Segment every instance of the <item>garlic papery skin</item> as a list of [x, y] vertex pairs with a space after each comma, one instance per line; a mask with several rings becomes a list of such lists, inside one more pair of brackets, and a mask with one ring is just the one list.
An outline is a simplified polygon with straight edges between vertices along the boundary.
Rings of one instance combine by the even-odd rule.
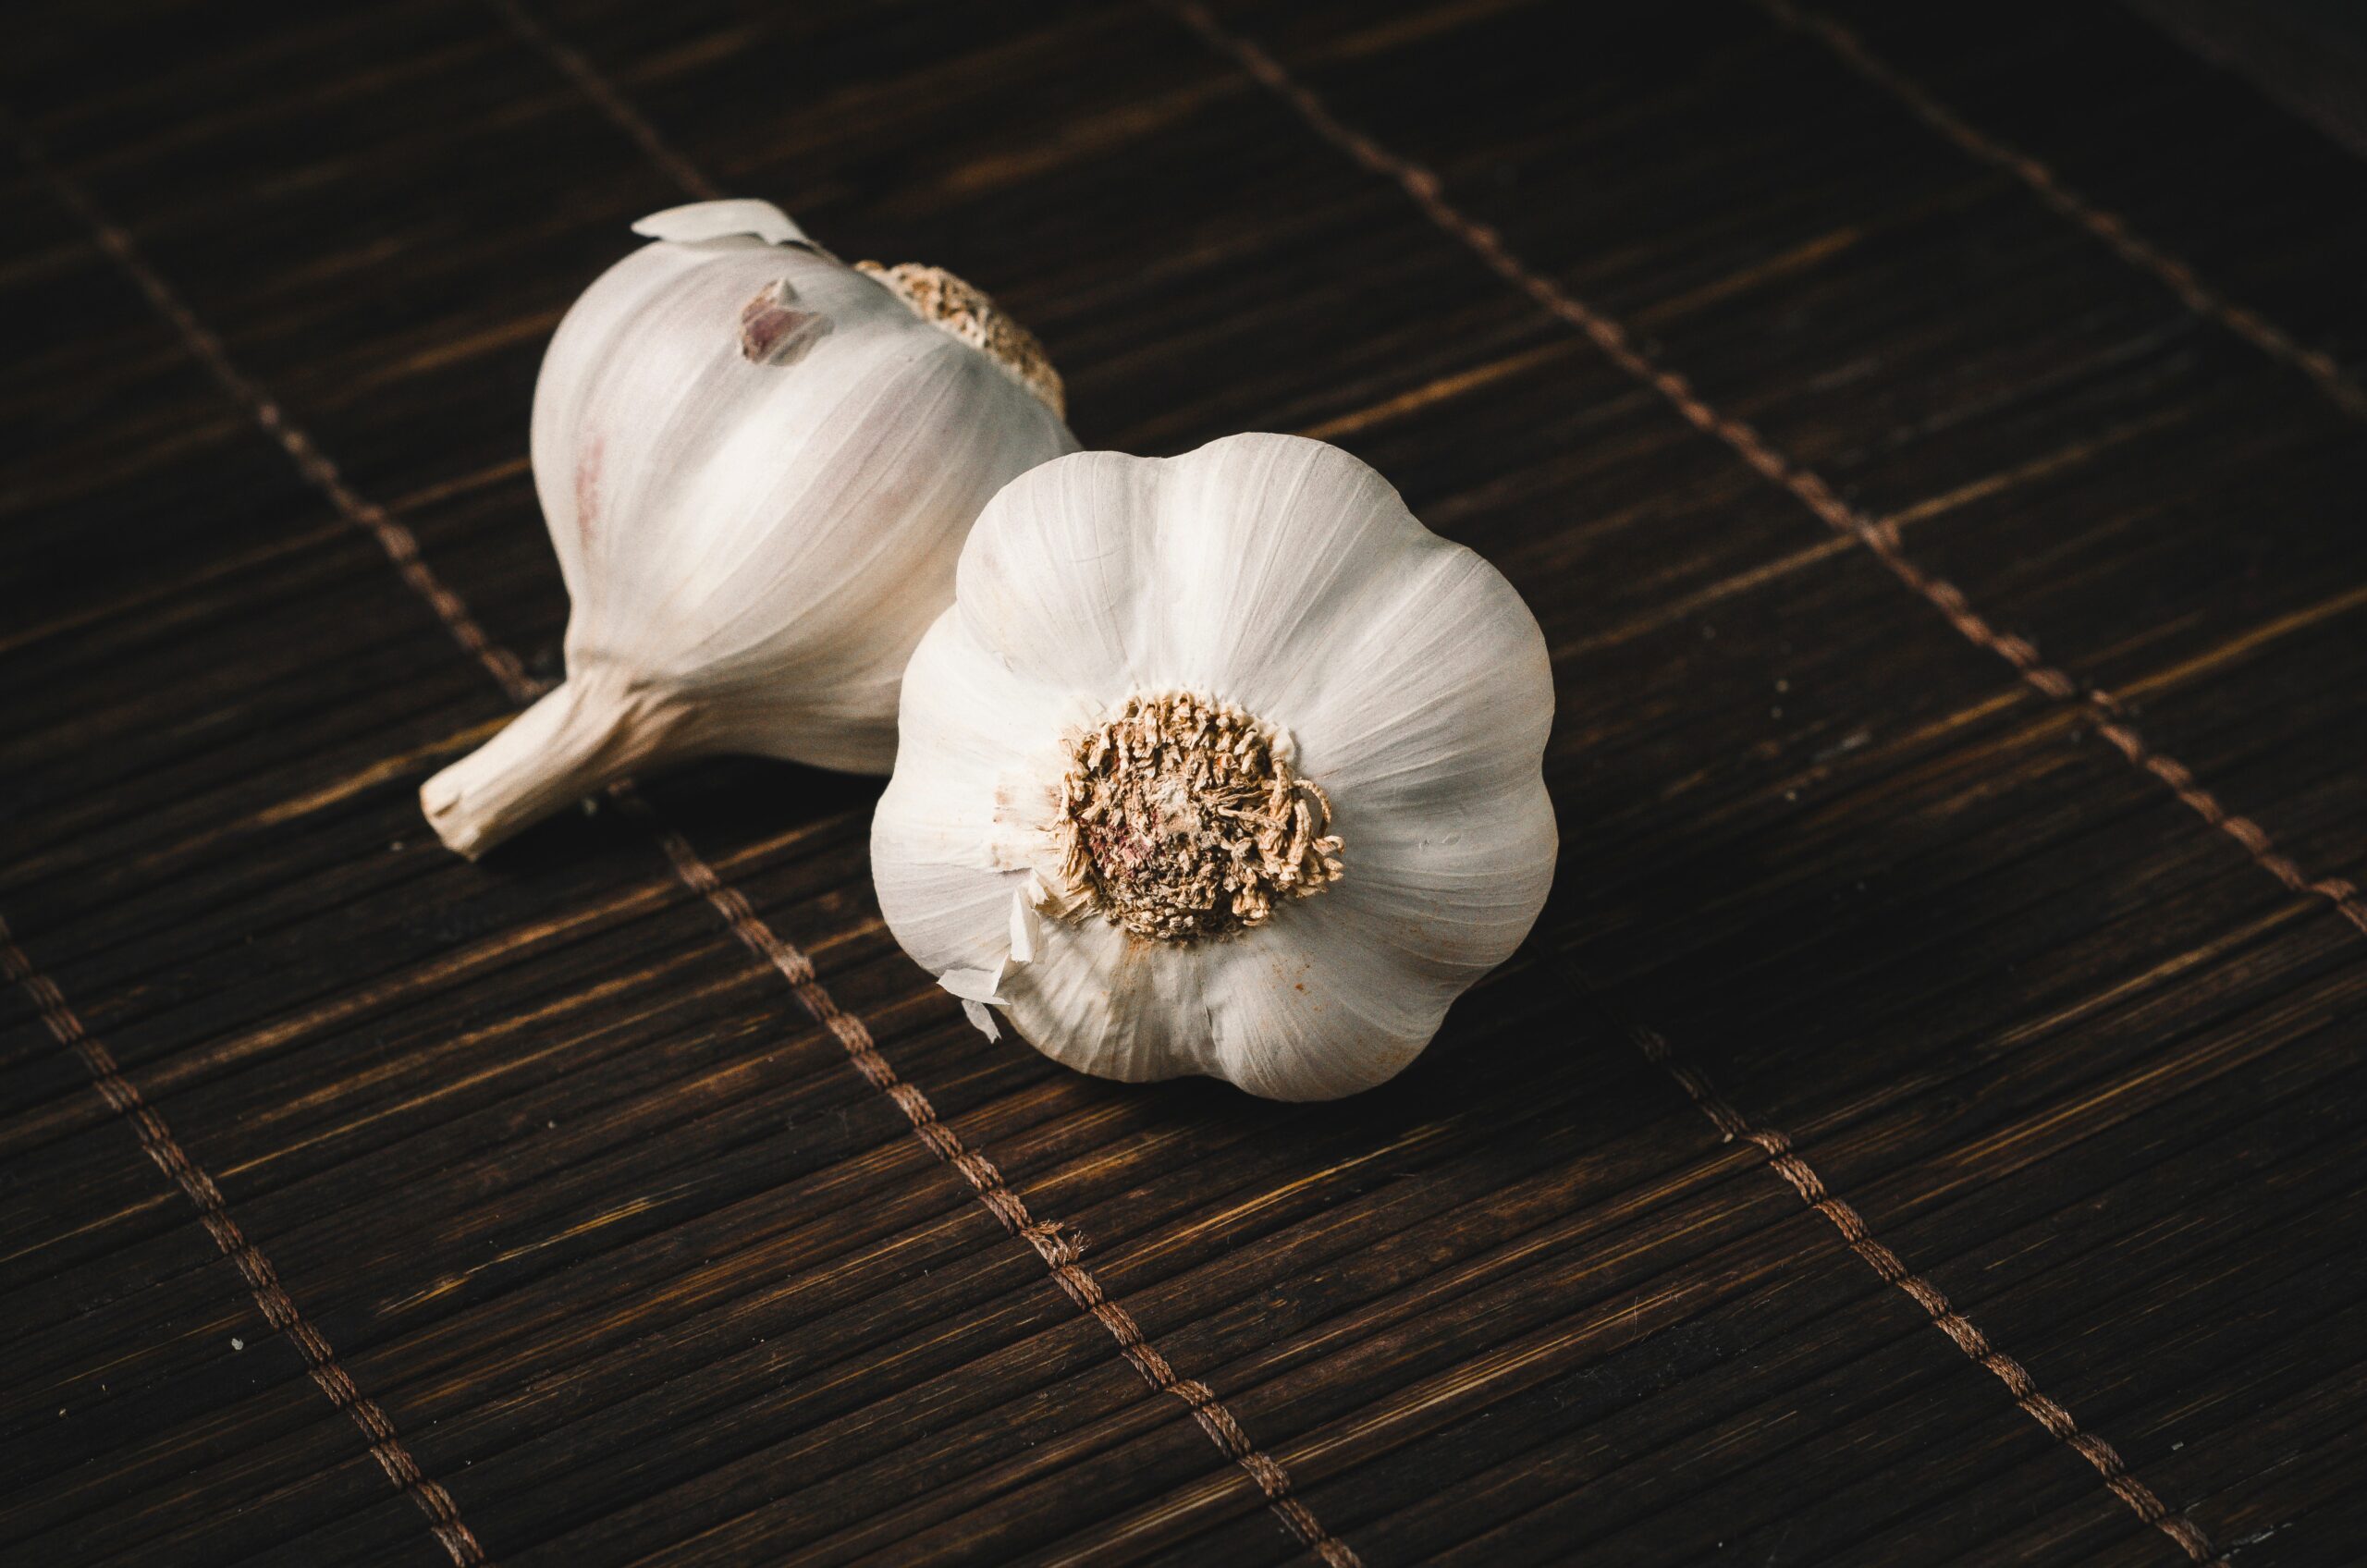
[[426, 781], [421, 803], [443, 841], [470, 858], [612, 780], [706, 753], [750, 753], [847, 771], [886, 772], [893, 759], [900, 678], [914, 643], [952, 598], [954, 566], [968, 527], [1006, 481], [1077, 446], [1062, 419], [1061, 386], [1034, 340], [967, 284], [932, 268], [850, 266], [815, 247], [778, 208], [732, 200], [675, 208], [634, 226], [654, 239], [595, 280], [558, 325], [535, 387], [531, 444], [535, 486], [572, 606], [564, 646], [569, 679], [486, 746]]
[[1333, 1098], [1388, 1080], [1424, 1049], [1456, 996], [1516, 949], [1543, 908], [1559, 846], [1541, 763], [1553, 713], [1551, 665], [1541, 631], [1515, 589], [1481, 557], [1425, 530], [1380, 474], [1337, 448], [1299, 437], [1252, 434], [1165, 460], [1085, 452], [1019, 477], [986, 508], [962, 553], [954, 602], [924, 637], [906, 673], [897, 766], [874, 819], [876, 888], [889, 929], [991, 1035], [1000, 1013], [1045, 1054], [1081, 1071], [1131, 1082], [1208, 1073], [1269, 1098]]

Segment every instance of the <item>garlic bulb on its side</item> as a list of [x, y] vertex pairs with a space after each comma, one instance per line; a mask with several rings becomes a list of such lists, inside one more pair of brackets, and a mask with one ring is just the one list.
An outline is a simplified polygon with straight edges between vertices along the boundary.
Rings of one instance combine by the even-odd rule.
[[1015, 480], [985, 509], [962, 555], [954, 602], [921, 642], [905, 678], [898, 763], [873, 825], [874, 875], [887, 924], [991, 1035], [999, 1008], [1036, 1047], [1073, 1068], [1128, 1081], [1210, 1073], [1269, 1098], [1329, 1099], [1386, 1080], [1421, 1052], [1455, 997], [1519, 946], [1540, 911], [1553, 874], [1558, 835], [1541, 769], [1553, 704], [1543, 634], [1515, 590], [1482, 558], [1426, 531], [1378, 473], [1339, 449], [1299, 437], [1251, 434], [1166, 461], [1093, 452], [1061, 459]]
[[531, 439], [534, 482], [572, 606], [566, 641], [568, 680], [482, 749], [427, 780], [421, 803], [445, 844], [471, 857], [627, 773], [698, 754], [742, 751], [850, 771], [886, 772], [893, 756], [898, 685], [913, 645], [950, 599], [957, 547], [982, 507], [1012, 477], [1077, 447], [1062, 420], [1061, 384], [1033, 339], [968, 285], [931, 267], [846, 265], [810, 243], [781, 212], [758, 201], [701, 202], [652, 215], [634, 227], [656, 240], [608, 269], [559, 325], [536, 384]]

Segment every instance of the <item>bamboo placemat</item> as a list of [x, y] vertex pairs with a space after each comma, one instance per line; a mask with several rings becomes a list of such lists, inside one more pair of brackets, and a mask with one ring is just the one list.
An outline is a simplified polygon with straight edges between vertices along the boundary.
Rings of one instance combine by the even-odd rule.
[[[121, 0], [21, 18], [0, 76], [19, 148], [1, 267], [8, 459], [0, 1125], [6, 1559], [31, 1563], [1221, 1562], [2350, 1563], [2367, 1522], [2367, 1172], [2356, 1139], [2367, 1104], [2367, 169], [2111, 6], [1447, 4], [1001, 6], [435, 0], [344, 7]], [[1047, 342], [1087, 445], [1170, 453], [1240, 429], [1300, 430], [1355, 449], [1527, 594], [1554, 649], [1561, 706], [1549, 764], [1565, 848], [1545, 923], [1400, 1081], [1336, 1106], [1275, 1107], [1211, 1084], [1111, 1086], [980, 1038], [884, 933], [866, 880], [870, 782], [745, 762], [667, 775], [467, 866], [434, 844], [413, 794], [556, 670], [565, 606], [522, 459], [541, 344], [641, 213], [714, 191], [773, 198], [840, 253], [942, 263], [990, 290]]]

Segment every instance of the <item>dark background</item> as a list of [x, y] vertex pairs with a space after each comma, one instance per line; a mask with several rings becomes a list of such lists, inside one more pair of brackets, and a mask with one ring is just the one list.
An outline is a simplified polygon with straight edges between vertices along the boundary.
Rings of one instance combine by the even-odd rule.
[[[2367, 1525], [2367, 171], [2341, 143], [2340, 25], [2294, 6], [2312, 87], [2222, 6], [1496, 3], [1088, 6], [437, 0], [329, 7], [257, 2], [13, 7], [0, 83], [19, 147], [6, 190], [0, 905], [0, 1555], [25, 1563], [1209, 1562], [2347, 1564]], [[943, 263], [991, 291], [1047, 342], [1087, 445], [1170, 453], [1243, 428], [1322, 435], [1380, 466], [1430, 525], [1483, 551], [1528, 595], [1557, 657], [1558, 890], [1530, 949], [1469, 995], [1401, 1081], [1336, 1106], [1277, 1108], [1206, 1082], [1127, 1089], [982, 1041], [882, 930], [866, 882], [869, 782], [744, 762], [697, 766], [465, 865], [435, 844], [414, 790], [511, 711], [497, 674], [553, 675], [566, 606], [523, 470], [527, 404], [543, 341], [641, 214], [710, 189], [774, 199], [841, 254]]]

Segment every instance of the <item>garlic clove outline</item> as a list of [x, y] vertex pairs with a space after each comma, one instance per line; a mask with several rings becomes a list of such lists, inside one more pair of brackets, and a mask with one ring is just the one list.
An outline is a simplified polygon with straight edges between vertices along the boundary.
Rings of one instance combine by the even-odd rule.
[[[906, 949], [978, 1014], [999, 1009], [1037, 1049], [1080, 1070], [1131, 1082], [1202, 1072], [1272, 1098], [1328, 1099], [1387, 1080], [1421, 1052], [1456, 995], [1518, 948], [1543, 906], [1559, 846], [1541, 763], [1553, 711], [1551, 664], [1535, 617], [1494, 568], [1421, 527], [1381, 477], [1345, 452], [1295, 436], [1237, 435], [1171, 460], [1085, 452], [1018, 478], [988, 506], [963, 549], [954, 604], [923, 639], [905, 677], [898, 765], [874, 820], [874, 876], [888, 925]], [[1208, 935], [1171, 940], [1126, 929], [1065, 876], [1063, 828], [1080, 745], [1144, 705], [1196, 725], [1222, 708], [1239, 714], [1247, 752], [1271, 749], [1270, 787], [1299, 779], [1324, 796], [1339, 874], [1318, 888], [1281, 888], [1257, 924], [1229, 926], [1227, 909], [1195, 910]], [[1105, 836], [1121, 876], [1214, 852], [1244, 826], [1240, 815], [1211, 827], [1201, 756], [1175, 774], [1150, 770], [1130, 807], [1147, 817]]]
[[555, 334], [535, 388], [531, 446], [536, 490], [572, 606], [565, 643], [568, 680], [484, 748], [429, 779], [422, 808], [447, 845], [472, 859], [534, 821], [621, 777], [705, 753], [744, 752], [848, 771], [886, 772], [894, 754], [897, 694], [909, 651], [951, 597], [954, 559], [971, 521], [1007, 480], [1077, 447], [1061, 414], [1061, 387], [1036, 344], [975, 289], [933, 268], [849, 266], [823, 251], [768, 202], [735, 200], [669, 208], [635, 226], [656, 239], [613, 265], [576, 301]]

